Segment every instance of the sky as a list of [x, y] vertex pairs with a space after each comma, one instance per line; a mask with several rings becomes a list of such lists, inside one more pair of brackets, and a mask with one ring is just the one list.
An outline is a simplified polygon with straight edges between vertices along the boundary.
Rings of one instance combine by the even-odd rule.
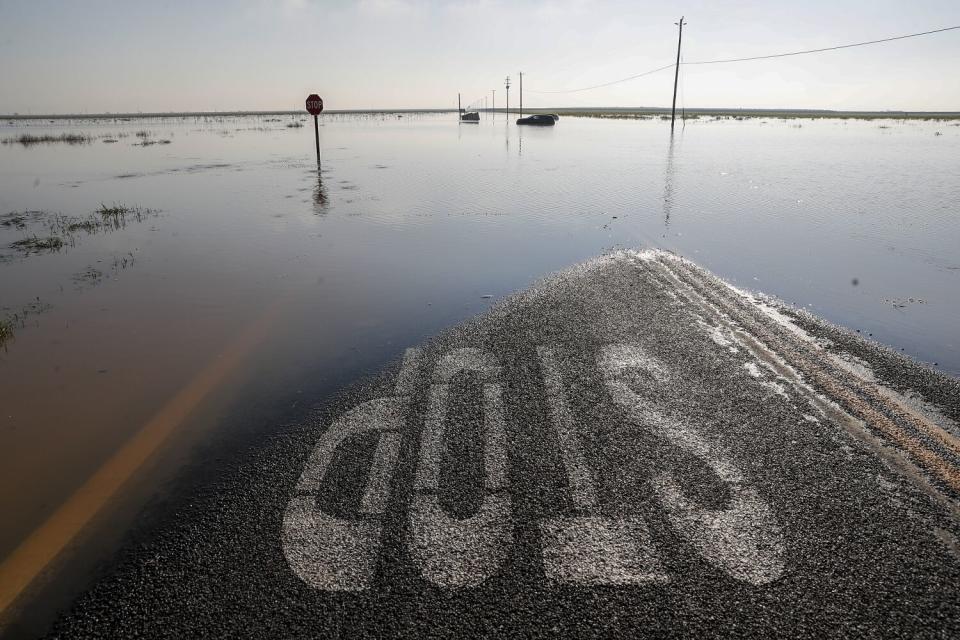
[[[672, 69], [608, 87], [569, 93], [540, 93], [601, 84], [673, 63], [676, 55], [678, 18], [685, 15], [682, 60], [692, 61], [763, 55], [836, 45], [960, 25], [960, 0], [802, 0], [649, 2], [641, 0], [358, 0], [160, 0], [0, 1], [0, 113], [78, 113], [301, 109], [308, 93], [320, 93], [329, 109], [454, 108], [459, 91], [466, 105], [486, 96], [504, 106], [504, 78], [512, 77], [511, 106], [517, 105], [519, 71], [524, 73], [524, 105], [532, 107], [669, 107], [673, 86]], [[760, 61], [681, 67], [678, 104], [685, 107], [802, 108], [860, 110], [960, 110], [960, 30], [842, 51]]]

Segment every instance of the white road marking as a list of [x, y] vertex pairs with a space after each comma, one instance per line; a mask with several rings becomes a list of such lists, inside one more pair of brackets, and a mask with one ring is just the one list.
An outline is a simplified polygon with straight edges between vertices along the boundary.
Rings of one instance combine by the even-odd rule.
[[542, 553], [545, 573], [550, 580], [583, 585], [632, 585], [650, 582], [668, 582], [670, 577], [661, 570], [660, 563], [650, 542], [648, 528], [641, 518], [617, 520], [596, 516], [577, 516], [568, 518], [552, 518], [541, 520], [539, 524], [543, 546]]
[[620, 519], [598, 516], [597, 494], [593, 477], [584, 460], [580, 439], [571, 413], [553, 351], [545, 347], [538, 347], [548, 403], [557, 434], [572, 500], [580, 516], [541, 519], [538, 523], [543, 547], [542, 554], [545, 575], [553, 581], [591, 585], [622, 585], [669, 581], [669, 577], [661, 571], [660, 563], [649, 539], [649, 531], [641, 518]]
[[476, 514], [465, 520], [452, 519], [440, 505], [435, 494], [416, 493], [410, 510], [411, 533], [408, 542], [408, 551], [420, 570], [423, 577], [436, 585], [447, 588], [459, 588], [477, 586], [496, 574], [513, 542], [510, 497], [505, 493], [489, 495], [484, 498]]
[[630, 379], [639, 375], [665, 383], [672, 378], [664, 365], [644, 352], [638, 345], [616, 344], [603, 349], [599, 364], [612, 398], [630, 413], [635, 421], [657, 432], [688, 452], [702, 459], [728, 487], [731, 496], [728, 508], [719, 510], [707, 509], [689, 499], [669, 472], [658, 473], [652, 484], [674, 527], [706, 560], [735, 578], [754, 584], [765, 584], [778, 579], [784, 571], [784, 545], [779, 527], [769, 506], [748, 484], [740, 470], [689, 426], [666, 415], [631, 389]]
[[742, 365], [752, 377], [757, 378], [762, 378], [763, 374], [760, 370], [756, 363], [752, 362], [747, 362]]
[[[380, 398], [362, 403], [334, 421], [319, 440], [307, 463], [284, 515], [281, 536], [284, 554], [291, 569], [306, 583], [317, 588], [334, 591], [358, 591], [368, 587], [373, 577], [382, 531], [381, 519], [390, 495], [390, 484], [395, 470], [409, 397], [403, 396]], [[337, 450], [347, 440], [371, 432], [380, 432], [360, 510], [368, 519], [348, 520], [325, 513], [317, 504], [317, 494]], [[407, 349], [399, 380], [411, 385], [419, 359], [419, 349]]]
[[[434, 370], [409, 516], [408, 551], [424, 578], [444, 588], [475, 587], [497, 573], [513, 543], [512, 503], [508, 491], [507, 446], [500, 369], [491, 355], [474, 348], [459, 348], [442, 355]], [[383, 528], [382, 519], [390, 494], [405, 418], [420, 361], [419, 350], [408, 350], [395, 386], [398, 396], [366, 401], [334, 421], [319, 440], [303, 472], [286, 511], [281, 534], [285, 556], [293, 571], [310, 586], [331, 591], [358, 591], [369, 587], [375, 573]], [[669, 472], [658, 472], [651, 484], [675, 529], [708, 561], [738, 579], [760, 584], [776, 580], [783, 572], [783, 545], [778, 525], [766, 504], [748, 484], [739, 469], [690, 427], [666, 415], [633, 391], [629, 383], [640, 375], [648, 386], [673, 382], [676, 378], [664, 365], [632, 344], [606, 346], [599, 359], [605, 382], [615, 402], [626, 409], [633, 418], [704, 461], [730, 489], [731, 497], [727, 509], [707, 510], [689, 499]], [[639, 517], [612, 518], [600, 514], [596, 481], [585, 461], [582, 444], [553, 350], [538, 347], [547, 397], [575, 510], [573, 515], [539, 520], [544, 570], [547, 578], [557, 582], [586, 585], [625, 585], [667, 581], [645, 522]], [[484, 427], [484, 497], [476, 513], [465, 520], [451, 517], [438, 502], [440, 462], [443, 451], [452, 379], [463, 371], [477, 372], [481, 377]], [[372, 432], [379, 434], [357, 519], [340, 518], [325, 512], [317, 505], [317, 495], [338, 448], [348, 440]]]
[[382, 432], [377, 447], [369, 473], [365, 493], [362, 499], [360, 511], [365, 514], [377, 515], [382, 514], [389, 497], [390, 487], [399, 452], [401, 440], [400, 434], [396, 432]]
[[422, 355], [421, 349], [417, 348], [408, 348], [405, 351], [400, 372], [396, 381], [394, 393], [398, 396], [408, 396], [412, 394], [416, 381]]
[[[424, 578], [442, 587], [457, 588], [481, 584], [498, 571], [513, 541], [510, 497], [505, 491], [507, 485], [506, 435], [498, 367], [490, 355], [472, 347], [452, 350], [440, 358], [435, 369], [428, 410], [420, 447], [420, 460], [414, 484], [415, 494], [410, 512], [410, 528], [409, 551]], [[485, 496], [476, 514], [466, 519], [453, 519], [441, 507], [437, 495], [441, 454], [443, 450], [450, 381], [460, 371], [474, 371], [480, 374], [483, 383]]]
[[550, 406], [551, 416], [557, 431], [561, 453], [574, 505], [579, 510], [586, 510], [594, 508], [598, 502], [593, 478], [584, 461], [582, 448], [563, 388], [560, 374], [552, 350], [545, 347], [537, 347], [544, 379], [547, 398]]
[[724, 330], [722, 326], [713, 326], [704, 322], [703, 324], [712, 340], [718, 345], [727, 349], [732, 353], [737, 353], [738, 349], [734, 345], [733, 341]]

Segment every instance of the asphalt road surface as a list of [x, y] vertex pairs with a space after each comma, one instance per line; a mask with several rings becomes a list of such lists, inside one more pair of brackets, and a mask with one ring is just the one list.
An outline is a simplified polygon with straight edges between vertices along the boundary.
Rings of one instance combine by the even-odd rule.
[[621, 252], [571, 269], [495, 306], [489, 313], [415, 348], [378, 377], [359, 382], [316, 410], [310, 421], [264, 429], [273, 435], [183, 502], [147, 540], [129, 544], [114, 565], [53, 627], [55, 637], [359, 637], [485, 635], [521, 636], [960, 637], [960, 384], [849, 334], [733, 289], [690, 263], [668, 254]]

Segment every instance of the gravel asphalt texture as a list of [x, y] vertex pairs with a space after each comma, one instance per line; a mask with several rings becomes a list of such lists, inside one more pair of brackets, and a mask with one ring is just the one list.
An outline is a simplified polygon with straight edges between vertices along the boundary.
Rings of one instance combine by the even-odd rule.
[[[53, 626], [50, 637], [258, 637], [758, 637], [960, 637], [960, 453], [957, 428], [960, 383], [809, 316], [799, 317], [768, 300], [737, 291], [689, 262], [663, 252], [618, 252], [569, 269], [495, 305], [490, 311], [435, 338], [381, 373], [346, 388], [296, 424], [266, 425], [264, 437], [174, 505], [149, 536], [130, 541], [105, 574]], [[403, 397], [373, 416], [395, 422], [395, 431], [368, 431], [344, 438], [313, 485], [300, 477], [337, 420], [368, 401]], [[294, 501], [339, 523], [375, 523], [379, 533], [367, 547], [310, 538], [319, 521], [294, 517]], [[365, 552], [369, 572], [323, 578], [330, 565], [352, 564]], [[370, 509], [373, 477], [381, 478], [382, 516]], [[425, 446], [424, 431], [442, 425], [437, 446]]]

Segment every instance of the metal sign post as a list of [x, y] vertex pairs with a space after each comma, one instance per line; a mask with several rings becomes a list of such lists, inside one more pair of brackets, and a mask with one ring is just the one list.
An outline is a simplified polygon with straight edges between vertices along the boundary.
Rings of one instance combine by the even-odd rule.
[[317, 162], [319, 167], [321, 158], [319, 141], [318, 116], [323, 111], [323, 100], [316, 94], [310, 94], [306, 100], [306, 110], [314, 117], [315, 138], [316, 146]]

